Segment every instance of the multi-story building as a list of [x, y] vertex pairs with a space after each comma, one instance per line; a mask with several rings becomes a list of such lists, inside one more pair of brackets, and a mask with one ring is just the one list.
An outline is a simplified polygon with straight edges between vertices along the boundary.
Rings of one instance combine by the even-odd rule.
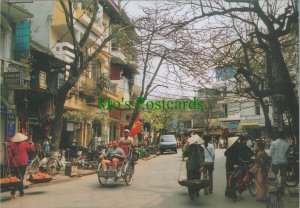
[[[265, 124], [265, 118], [261, 107], [258, 101], [251, 98], [242, 97], [242, 96], [235, 93], [238, 86], [235, 80], [234, 76], [235, 70], [229, 69], [218, 69], [216, 72], [216, 80], [215, 84], [216, 88], [221, 91], [222, 99], [218, 102], [222, 107], [222, 112], [219, 118], [220, 124], [223, 129], [228, 129], [228, 133], [243, 133], [247, 134], [250, 138], [258, 138], [266, 133]], [[267, 102], [267, 98], [265, 99], [269, 110], [268, 114], [272, 124], [274, 126], [273, 110], [271, 102]]]
[[[4, 0], [5, 1], [1, 1], [1, 14], [0, 47], [0, 59], [1, 77], [0, 81], [1, 91], [1, 101], [0, 140], [1, 146], [0, 150], [1, 156], [3, 153], [3, 148], [2, 143], [7, 141], [18, 131], [28, 135], [28, 133], [22, 125], [20, 125], [20, 121], [27, 106], [26, 92], [30, 87], [29, 58], [30, 36], [30, 20], [33, 16], [32, 14], [16, 5], [11, 4]], [[1, 157], [1, 162], [3, 161]]]
[[[69, 65], [73, 62], [75, 55], [74, 55], [72, 39], [66, 23], [65, 16], [63, 9], [59, 1], [36, 1], [38, 2], [19, 4], [23, 7], [35, 15], [32, 21], [31, 37], [35, 45], [35, 49], [43, 52], [57, 62], [51, 64], [47, 63], [47, 67], [41, 63], [35, 71], [38, 78], [45, 79], [47, 84], [41, 87], [50, 94], [62, 84], [65, 80], [69, 79]], [[127, 77], [134, 76], [130, 73], [126, 73], [124, 68], [120, 71], [122, 75], [127, 74], [127, 76], [120, 76], [120, 80], [124, 77], [123, 83], [114, 81], [113, 70], [111, 43], [110, 40], [96, 57], [88, 66], [84, 72], [80, 77], [78, 83], [69, 92], [65, 105], [65, 112], [74, 112], [76, 111], [88, 114], [92, 114], [99, 113], [98, 104], [98, 97], [109, 98], [113, 101], [117, 101], [121, 102], [121, 98], [130, 94], [125, 90], [129, 83], [124, 81]], [[120, 136], [120, 125], [126, 124], [126, 119], [122, 120], [122, 116], [121, 112], [112, 111], [105, 111], [104, 119], [100, 122], [95, 122], [81, 118], [74, 118], [66, 117], [64, 120], [61, 141], [61, 148], [67, 148], [72, 143], [76, 143], [85, 146], [89, 146], [93, 143], [92, 138], [99, 137], [106, 141], [116, 138]], [[84, 50], [85, 58], [92, 54], [102, 42], [103, 38], [108, 37], [111, 31], [110, 25], [122, 20], [118, 6], [112, 1], [101, 1], [97, 15], [97, 20], [94, 24], [86, 42], [82, 50]], [[73, 13], [74, 19], [74, 32], [77, 40], [80, 39], [86, 30], [91, 20], [87, 11], [88, 4], [84, 1], [77, 3]], [[46, 132], [42, 135], [51, 137], [51, 117], [53, 114], [53, 95], [39, 111], [43, 111], [47, 116], [49, 125], [40, 125], [39, 131]], [[103, 91], [99, 90], [99, 85], [104, 83], [108, 84]], [[41, 117], [35, 124], [41, 124]]]

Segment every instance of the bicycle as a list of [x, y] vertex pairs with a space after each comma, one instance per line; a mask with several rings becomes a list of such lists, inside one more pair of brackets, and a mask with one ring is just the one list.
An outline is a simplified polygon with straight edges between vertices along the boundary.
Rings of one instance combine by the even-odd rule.
[[31, 160], [28, 166], [28, 173], [31, 174], [35, 173], [36, 172], [46, 172], [46, 164], [48, 160], [48, 158], [46, 156], [41, 159], [37, 153], [33, 160]]
[[229, 194], [233, 201], [238, 201], [241, 199], [241, 195], [247, 188], [251, 196], [256, 196], [255, 177], [254, 173], [250, 172], [250, 169], [253, 164], [254, 163], [246, 163], [238, 167], [237, 167], [229, 177], [229, 181], [228, 183], [230, 188], [229, 189]]
[[287, 176], [286, 185], [289, 187], [294, 187], [298, 186], [299, 182], [299, 155], [298, 146], [295, 147], [294, 145], [292, 146], [290, 146], [288, 159], [287, 170]]
[[47, 162], [46, 165], [46, 167], [48, 174], [53, 175], [55, 175], [59, 173], [62, 167], [63, 167], [66, 165], [64, 164], [65, 160], [64, 153], [59, 153], [58, 157], [50, 157]]
[[268, 178], [268, 182], [267, 185], [268, 189], [267, 198], [267, 208], [283, 208], [282, 193], [282, 191], [283, 187], [279, 184], [278, 180], [275, 176], [275, 178]]

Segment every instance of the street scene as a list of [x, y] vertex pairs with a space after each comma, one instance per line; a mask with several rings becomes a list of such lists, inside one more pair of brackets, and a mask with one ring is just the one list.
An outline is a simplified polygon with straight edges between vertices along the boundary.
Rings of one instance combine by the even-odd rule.
[[[10, 208], [17, 207], [23, 208], [32, 207], [40, 207], [42, 203], [44, 207], [58, 208], [60, 207], [73, 208], [90, 207], [88, 208], [99, 207], [132, 207], [136, 208], [143, 207], [151, 208], [156, 207], [243, 207], [265, 207], [265, 204], [257, 203], [247, 190], [242, 194], [242, 198], [239, 202], [235, 203], [230, 199], [224, 196], [225, 182], [224, 176], [225, 172], [224, 165], [225, 161], [223, 156], [224, 150], [217, 150], [215, 171], [214, 175], [215, 179], [214, 193], [206, 196], [202, 190], [199, 197], [193, 202], [190, 201], [185, 187], [180, 186], [177, 182], [181, 160], [180, 154], [166, 154], [152, 159], [148, 161], [142, 161], [137, 164], [133, 184], [129, 187], [123, 182], [116, 183], [112, 182], [103, 187], [99, 184], [96, 174], [86, 176], [55, 184], [50, 184], [43, 186], [32, 187], [26, 191], [26, 197], [22, 198], [18, 201], [17, 200], [11, 201], [9, 193], [2, 194], [1, 199], [2, 207]], [[298, 207], [298, 199], [291, 197], [287, 194], [284, 198], [285, 207]], [[185, 172], [183, 168], [181, 173], [184, 177]]]
[[0, 87], [0, 168], [1, 207], [23, 207], [27, 208], [46, 207], [214, 207], [299, 207], [299, 2], [295, 0], [185, 0], [179, 1], [157, 0], [1, 0], [0, 63], [1, 72]]

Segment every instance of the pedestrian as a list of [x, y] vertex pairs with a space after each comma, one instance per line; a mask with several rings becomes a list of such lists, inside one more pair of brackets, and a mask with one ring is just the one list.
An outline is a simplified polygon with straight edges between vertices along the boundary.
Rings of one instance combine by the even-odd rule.
[[289, 146], [289, 144], [284, 141], [282, 132], [279, 132], [278, 134], [278, 138], [274, 141], [271, 144], [269, 154], [272, 158], [272, 162], [271, 169], [273, 173], [277, 176], [279, 171], [280, 171], [281, 184], [282, 188], [281, 191], [283, 195], [286, 186], [287, 172], [287, 158]]
[[264, 202], [266, 201], [267, 193], [267, 185], [268, 175], [268, 171], [270, 167], [271, 160], [267, 153], [265, 151], [266, 142], [262, 140], [258, 140], [257, 143], [256, 148], [256, 152], [257, 152], [255, 160], [255, 165], [249, 170], [255, 173], [255, 184], [257, 192], [258, 202]]
[[43, 143], [43, 148], [44, 152], [46, 155], [47, 156], [51, 155], [50, 154], [50, 144], [48, 139], [46, 137]]
[[209, 179], [209, 188], [205, 188], [204, 191], [206, 195], [213, 192], [213, 175], [215, 156], [215, 150], [213, 144], [211, 144], [212, 139], [211, 136], [207, 135], [206, 134], [203, 138], [205, 143], [201, 146], [204, 148], [205, 155], [205, 159], [203, 176], [205, 180]]
[[25, 135], [20, 133], [16, 133], [14, 137], [11, 140], [8, 147], [9, 166], [12, 167], [12, 170], [20, 180], [20, 183], [13, 187], [13, 190], [11, 191], [11, 195], [13, 199], [17, 199], [15, 194], [18, 189], [21, 197], [24, 195], [24, 188], [23, 181], [27, 166], [29, 158], [28, 152], [34, 152], [35, 148], [32, 142], [33, 141], [28, 141], [28, 137]]
[[[187, 180], [193, 180], [197, 179], [200, 180], [200, 176], [201, 172], [203, 172], [205, 156], [203, 147], [200, 145], [204, 143], [203, 139], [198, 135], [200, 134], [193, 134], [188, 140], [189, 145], [187, 146], [185, 151], [183, 152], [183, 156], [188, 158], [186, 162], [187, 178]], [[193, 187], [188, 187], [188, 190], [191, 200], [194, 200], [194, 197], [199, 197], [199, 193], [200, 189]]]
[[224, 139], [222, 138], [220, 138], [220, 149], [223, 149], [224, 147]]
[[252, 147], [252, 143], [251, 139], [248, 139], [248, 140], [246, 144], [248, 147], [249, 148], [251, 149]]

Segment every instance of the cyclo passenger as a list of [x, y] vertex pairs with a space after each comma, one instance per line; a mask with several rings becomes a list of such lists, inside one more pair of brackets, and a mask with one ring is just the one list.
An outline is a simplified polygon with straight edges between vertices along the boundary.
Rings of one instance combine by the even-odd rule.
[[118, 166], [125, 157], [125, 154], [123, 149], [119, 147], [117, 141], [113, 141], [112, 143], [112, 147], [108, 149], [106, 155], [102, 154], [99, 156], [99, 158], [101, 162], [101, 166], [105, 172], [107, 170], [107, 166], [110, 165], [112, 165], [113, 169], [116, 170], [118, 169]]

